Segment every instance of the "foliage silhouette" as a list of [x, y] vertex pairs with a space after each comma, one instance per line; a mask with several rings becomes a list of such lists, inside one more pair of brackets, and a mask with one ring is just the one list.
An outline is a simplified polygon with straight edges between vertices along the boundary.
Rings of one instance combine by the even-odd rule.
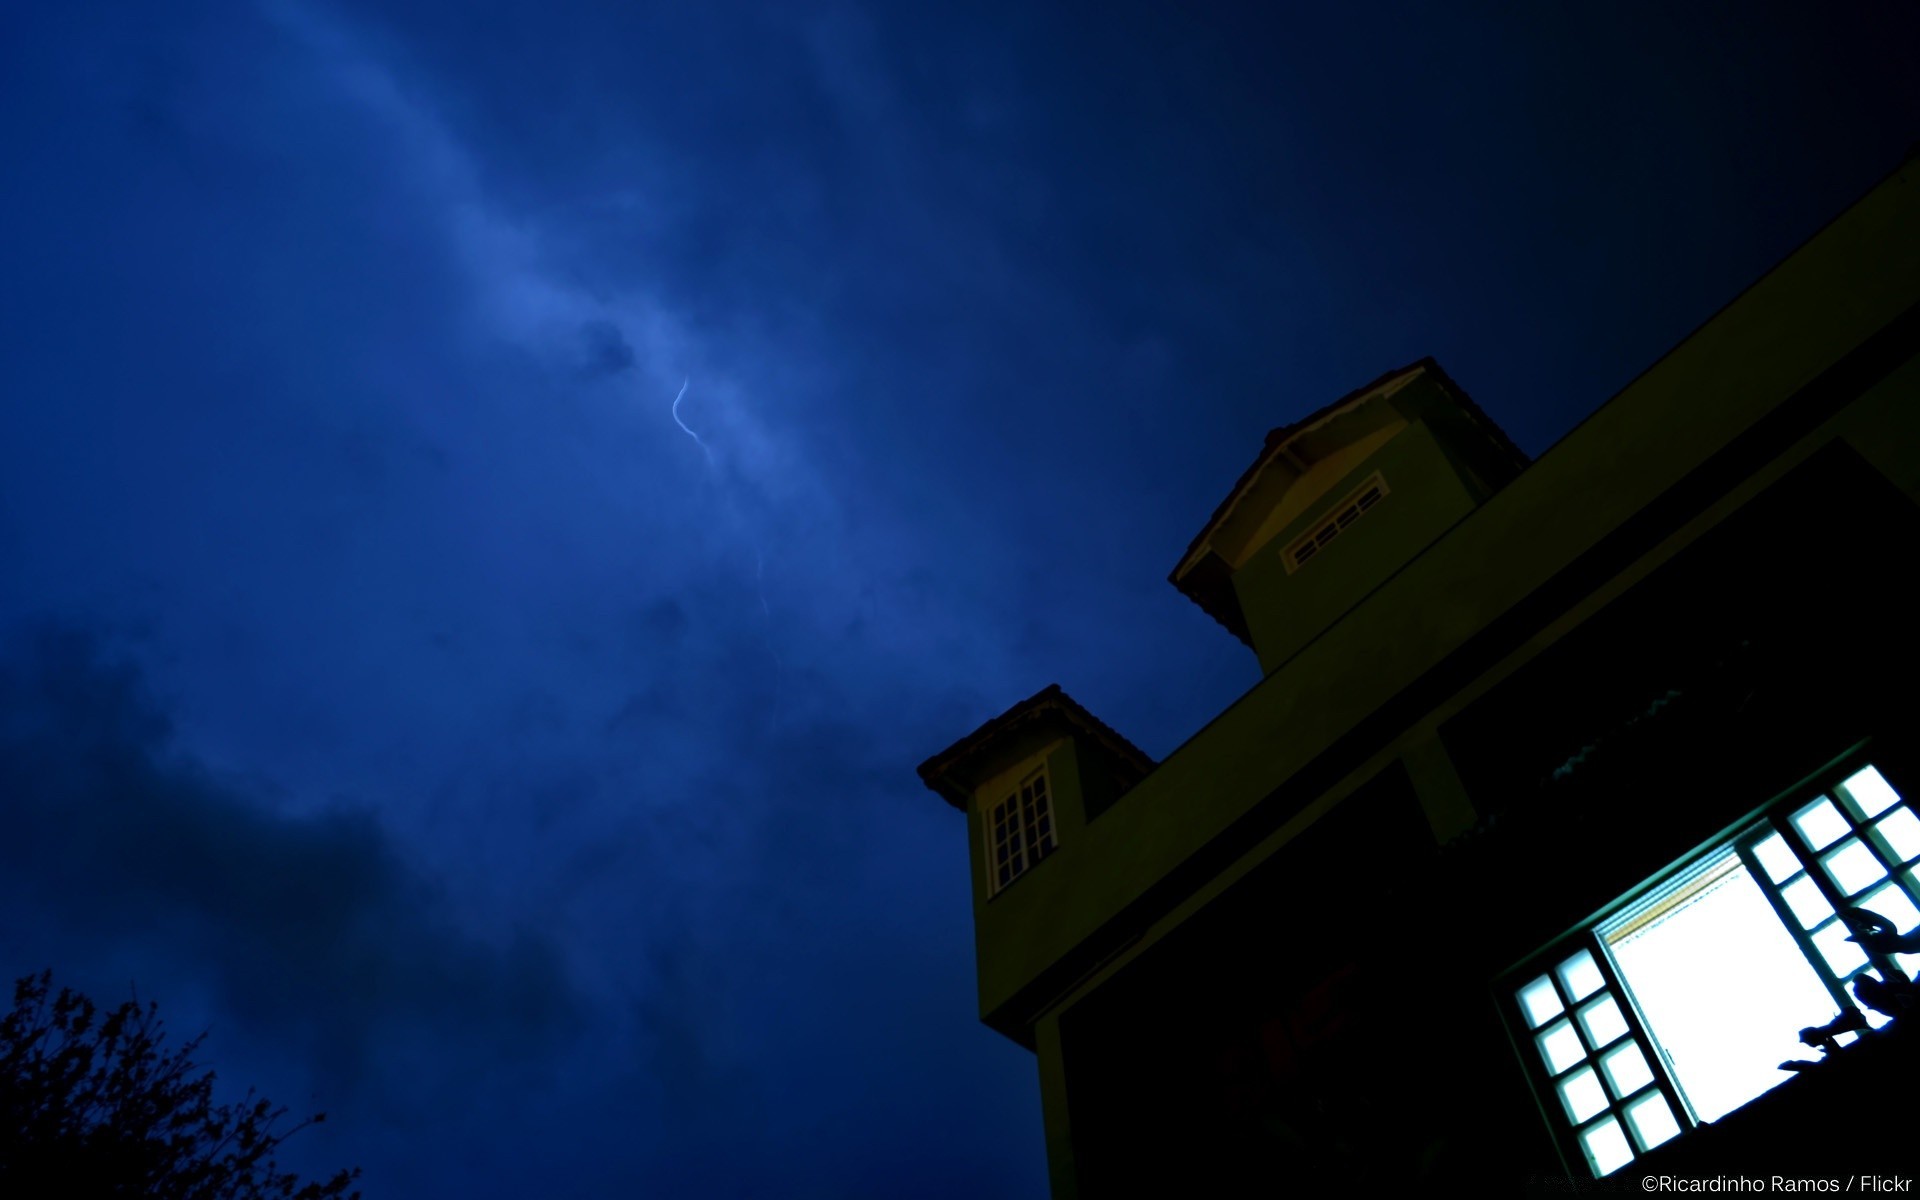
[[139, 1197], [160, 1200], [358, 1200], [359, 1193], [347, 1191], [361, 1172], [343, 1170], [324, 1182], [305, 1182], [278, 1168], [275, 1153], [288, 1136], [325, 1119], [322, 1113], [276, 1132], [286, 1112], [250, 1091], [240, 1104], [215, 1105], [212, 1097], [215, 1075], [191, 1061], [205, 1035], [169, 1050], [155, 1004], [128, 1000], [103, 1016], [90, 999], [64, 987], [53, 997], [50, 971], [16, 981], [12, 1009], [0, 1023], [0, 1193], [8, 1196]]

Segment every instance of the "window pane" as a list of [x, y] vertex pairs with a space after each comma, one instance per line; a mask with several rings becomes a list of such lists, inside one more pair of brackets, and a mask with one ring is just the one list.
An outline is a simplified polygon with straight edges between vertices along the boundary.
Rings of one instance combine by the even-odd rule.
[[1847, 940], [1850, 931], [1837, 919], [1815, 931], [1813, 941], [1834, 973], [1842, 978], [1868, 961], [1862, 948], [1856, 943]]
[[1900, 797], [1877, 770], [1869, 766], [1846, 780], [1841, 786], [1843, 796], [1849, 800], [1862, 817], [1873, 817], [1898, 802]]
[[1643, 1151], [1650, 1150], [1679, 1134], [1680, 1128], [1664, 1095], [1656, 1090], [1630, 1104], [1625, 1109], [1627, 1118]]
[[1916, 906], [1905, 890], [1896, 884], [1889, 883], [1860, 898], [1857, 902], [1857, 906], [1882, 916], [1892, 923], [1899, 933], [1908, 933], [1920, 922], [1920, 908]]
[[1675, 1077], [1701, 1121], [1713, 1121], [1791, 1077], [1776, 1066], [1783, 1060], [1802, 1056], [1797, 1030], [1831, 1020], [1836, 1010], [1827, 989], [1745, 866], [1738, 866], [1719, 875], [1693, 873], [1697, 881], [1674, 889], [1657, 918], [1637, 921], [1606, 937], [1622, 976], [1635, 997], [1651, 1036], [1667, 1053]]
[[1880, 820], [1873, 828], [1877, 840], [1893, 859], [1902, 862], [1920, 855], [1920, 818], [1910, 809], [1903, 806]]
[[1578, 1018], [1589, 1044], [1597, 1048], [1610, 1044], [1628, 1031], [1626, 1022], [1616, 1002], [1610, 995], [1580, 1010]]
[[1803, 927], [1811, 927], [1833, 915], [1833, 909], [1819, 889], [1810, 878], [1803, 876], [1781, 890], [1781, 895]]
[[1624, 1098], [1653, 1082], [1654, 1077], [1639, 1044], [1630, 1041], [1604, 1055], [1601, 1060], [1602, 1071], [1615, 1095]]
[[1518, 999], [1531, 1027], [1538, 1027], [1562, 1011], [1563, 1006], [1551, 981], [1543, 975], [1518, 991]]
[[1765, 871], [1769, 880], [1777, 884], [1801, 870], [1799, 861], [1779, 833], [1771, 833], [1754, 846], [1754, 853]]
[[1837, 849], [1822, 857], [1823, 864], [1844, 893], [1852, 896], [1886, 877], [1887, 871], [1868, 847], [1857, 838], [1850, 838]]
[[1604, 987], [1604, 979], [1592, 956], [1591, 952], [1583, 949], [1578, 954], [1562, 963], [1557, 969], [1560, 980], [1568, 995], [1575, 1000], [1581, 1000]]
[[1563, 1020], [1539, 1036], [1536, 1040], [1543, 1058], [1548, 1066], [1550, 1073], [1557, 1075], [1582, 1061], [1585, 1056], [1585, 1049], [1570, 1022]]
[[1794, 814], [1791, 820], [1812, 849], [1819, 850], [1845, 836], [1851, 830], [1848, 822], [1830, 800], [1823, 798]]
[[1611, 1116], [1579, 1134], [1582, 1147], [1595, 1176], [1606, 1176], [1632, 1160], [1633, 1154], [1617, 1121]]
[[1577, 1071], [1559, 1084], [1558, 1089], [1563, 1103], [1572, 1121], [1578, 1124], [1598, 1114], [1607, 1107], [1607, 1100], [1598, 1078], [1592, 1068], [1588, 1067]]

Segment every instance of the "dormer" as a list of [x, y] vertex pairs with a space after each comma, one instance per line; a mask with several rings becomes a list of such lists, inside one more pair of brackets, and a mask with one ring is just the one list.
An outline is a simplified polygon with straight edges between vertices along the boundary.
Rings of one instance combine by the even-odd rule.
[[1153, 760], [1064, 693], [1058, 685], [1052, 685], [982, 726], [918, 767], [923, 783], [968, 815], [977, 907], [1016, 890], [1026, 874], [1045, 870], [1052, 854], [1071, 846], [1085, 826], [1155, 767]]
[[1269, 432], [1261, 452], [1192, 543], [1169, 580], [1258, 654], [1264, 671], [1270, 673], [1522, 470], [1528, 458], [1430, 358], [1387, 374], [1298, 421]]

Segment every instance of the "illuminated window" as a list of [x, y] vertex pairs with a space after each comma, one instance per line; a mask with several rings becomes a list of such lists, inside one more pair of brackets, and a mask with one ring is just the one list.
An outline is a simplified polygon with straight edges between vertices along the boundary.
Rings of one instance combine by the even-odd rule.
[[988, 867], [992, 894], [996, 894], [1056, 848], [1054, 825], [1047, 774], [1043, 768], [1024, 779], [1016, 790], [992, 806], [988, 820]]
[[[1821, 794], [1778, 806], [1736, 837], [1630, 894], [1606, 918], [1555, 946], [1509, 982], [1513, 1017], [1526, 1032], [1528, 1064], [1564, 1148], [1604, 1177], [1689, 1128], [1719, 1120], [1792, 1076], [1778, 1065], [1787, 1060], [1813, 1061], [1818, 1053], [1799, 1041], [1799, 1031], [1856, 1011], [1868, 1027], [1882, 1027], [1888, 1018], [1856, 1004], [1849, 985], [1876, 968], [1836, 912], [1845, 906], [1871, 910], [1904, 933], [1920, 925], [1920, 819], [1877, 770], [1866, 765]], [[1911, 975], [1920, 968], [1920, 955], [1902, 954], [1881, 964]], [[1836, 1044], [1849, 1045], [1858, 1035], [1843, 1032]]]
[[1298, 569], [1382, 499], [1389, 492], [1380, 473], [1375, 473], [1338, 505], [1320, 525], [1294, 542], [1283, 556], [1289, 574]]

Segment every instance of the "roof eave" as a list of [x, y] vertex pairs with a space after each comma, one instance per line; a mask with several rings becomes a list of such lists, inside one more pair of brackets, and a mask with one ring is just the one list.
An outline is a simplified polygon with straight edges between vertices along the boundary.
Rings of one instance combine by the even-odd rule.
[[1269, 431], [1255, 460], [1240, 476], [1197, 535], [1193, 538], [1175, 570], [1176, 576], [1188, 571], [1239, 502], [1270, 463], [1282, 454], [1290, 438], [1321, 423], [1344, 407], [1368, 396], [1401, 378], [1418, 371], [1432, 372], [1452, 391], [1466, 401], [1465, 393], [1448, 381], [1433, 358], [1428, 357], [1388, 372], [1298, 420]]
[[[1225, 561], [1208, 547], [1195, 559], [1181, 564], [1168, 578], [1173, 585], [1225, 629], [1251, 648], [1253, 644], [1247, 624], [1231, 582], [1231, 571], [1225, 567]], [[1208, 570], [1207, 563], [1221, 564]]]
[[971, 793], [954, 778], [967, 761], [1030, 722], [1053, 717], [1069, 729], [1080, 733], [1144, 775], [1158, 766], [1153, 759], [1066, 694], [1058, 684], [1052, 684], [988, 721], [944, 750], [921, 763], [917, 771], [925, 785], [964, 812]]

